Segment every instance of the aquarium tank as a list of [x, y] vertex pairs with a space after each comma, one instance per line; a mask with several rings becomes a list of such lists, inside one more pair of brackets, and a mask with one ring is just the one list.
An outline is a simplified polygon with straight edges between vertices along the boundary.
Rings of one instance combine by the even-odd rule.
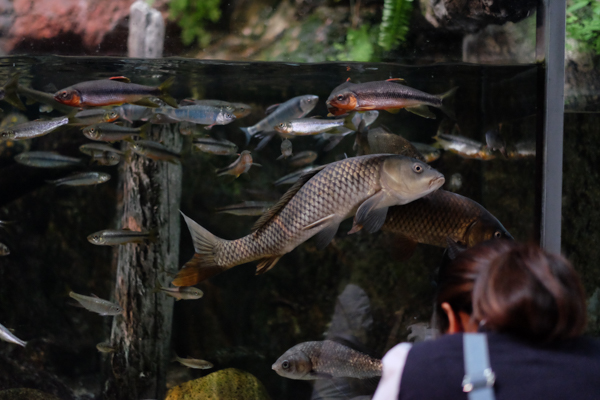
[[[398, 343], [430, 340], [439, 334], [431, 319], [438, 271], [453, 253], [485, 240], [508, 239], [535, 243], [569, 258], [582, 278], [588, 300], [588, 335], [600, 336], [599, 199], [597, 158], [600, 153], [600, 3], [592, 0], [543, 1], [489, 0], [483, 9], [478, 1], [422, 0], [110, 0], [14, 1], [0, 1], [0, 362], [0, 399], [168, 399], [286, 400], [371, 399], [381, 376], [381, 357]], [[395, 181], [412, 182], [401, 191]]]

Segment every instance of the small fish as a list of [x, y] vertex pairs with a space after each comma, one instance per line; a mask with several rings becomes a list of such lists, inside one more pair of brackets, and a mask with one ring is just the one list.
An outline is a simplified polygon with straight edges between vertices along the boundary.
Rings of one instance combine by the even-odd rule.
[[356, 143], [358, 147], [357, 154], [361, 155], [366, 154], [396, 154], [414, 158], [425, 162], [425, 158], [421, 154], [410, 142], [400, 135], [390, 132], [387, 128], [381, 127], [373, 129], [363, 129], [361, 126], [356, 137]]
[[303, 151], [298, 153], [289, 159], [289, 165], [292, 167], [301, 167], [311, 163], [315, 161], [318, 156], [316, 152], [308, 150], [309, 151]]
[[254, 163], [250, 151], [244, 150], [240, 155], [237, 160], [228, 166], [217, 170], [216, 172], [218, 176], [227, 175], [232, 175], [237, 178], [242, 174], [248, 172], [252, 165], [258, 166], [262, 166], [260, 164]]
[[118, 350], [115, 347], [110, 344], [110, 342], [101, 342], [103, 343], [98, 343], [96, 346], [97, 350], [102, 353], [114, 353]]
[[10, 251], [8, 247], [4, 244], [0, 242], [0, 256], [6, 256], [10, 254]]
[[379, 115], [379, 111], [373, 110], [372, 111], [360, 112], [354, 112], [351, 121], [354, 129], [347, 129], [340, 132], [327, 132], [322, 134], [322, 138], [329, 142], [324, 146], [323, 150], [327, 152], [331, 150], [341, 142], [344, 137], [357, 131], [363, 120], [365, 122], [364, 126], [369, 127], [377, 119]]
[[252, 108], [248, 105], [243, 103], [233, 103], [220, 100], [214, 100], [206, 99], [200, 100], [190, 99], [186, 99], [180, 102], [180, 106], [193, 104], [198, 105], [204, 105], [216, 107], [223, 107], [226, 113], [233, 113], [237, 119], [242, 118], [250, 114]]
[[82, 160], [78, 158], [65, 156], [59, 154], [54, 152], [34, 151], [19, 153], [15, 158], [16, 162], [29, 166], [41, 168], [57, 168], [74, 166], [80, 164]]
[[99, 172], [85, 172], [81, 173], [76, 173], [63, 178], [52, 181], [48, 181], [46, 182], [54, 184], [57, 186], [65, 185], [70, 186], [80, 186], [95, 185], [106, 182], [111, 178], [110, 174]]
[[183, 121], [179, 123], [179, 131], [182, 135], [189, 136], [193, 134], [195, 130], [196, 124], [194, 123], [189, 122], [185, 121]]
[[382, 365], [381, 360], [374, 358], [331, 340], [304, 342], [294, 346], [288, 350], [272, 365], [272, 369], [279, 375], [287, 378], [299, 380], [331, 379], [336, 378], [347, 378], [366, 379], [381, 376], [382, 372]]
[[506, 158], [506, 144], [504, 140], [500, 135], [499, 129], [494, 129], [487, 132], [485, 136], [486, 138], [486, 143], [487, 147], [492, 151], [497, 150]]
[[[328, 119], [306, 118], [300, 118], [292, 119], [279, 123], [273, 128], [284, 137], [301, 136], [315, 135], [335, 130], [342, 132], [346, 132], [346, 129], [353, 129], [350, 116], [348, 119]], [[341, 131], [340, 128], [347, 128]]]
[[495, 158], [490, 149], [489, 149], [480, 142], [467, 138], [463, 136], [446, 134], [437, 132], [439, 133], [434, 138], [439, 146], [444, 149], [452, 152], [464, 158], [484, 160], [490, 160]]
[[292, 156], [292, 143], [289, 139], [285, 139], [282, 141], [281, 148], [281, 152], [282, 154], [276, 159], [278, 160], [282, 159], [286, 159], [291, 156]]
[[74, 108], [63, 104], [56, 101], [53, 94], [40, 91], [31, 88], [18, 85], [17, 89], [18, 93], [24, 95], [28, 99], [26, 104], [42, 103], [64, 114], [68, 115], [73, 112]]
[[107, 152], [102, 154], [95, 154], [92, 156], [91, 163], [94, 163], [98, 165], [105, 166], [113, 166], [119, 164], [121, 157], [118, 153]]
[[91, 106], [104, 106], [128, 103], [152, 107], [158, 107], [158, 105], [147, 98], [155, 96], [162, 100], [171, 106], [176, 108], [178, 103], [166, 92], [173, 82], [175, 77], [171, 77], [157, 87], [153, 87], [130, 83], [129, 79], [124, 77], [114, 77], [107, 79], [97, 80], [82, 82], [60, 90], [54, 94], [54, 98], [57, 102], [74, 107]]
[[427, 144], [416, 142], [410, 142], [416, 149], [424, 158], [425, 162], [429, 163], [434, 161], [438, 159], [441, 155], [441, 151], [434, 147]]
[[121, 118], [131, 123], [138, 121], [145, 121], [149, 119], [152, 115], [152, 108], [147, 107], [133, 104], [124, 104], [113, 109], [119, 116]]
[[216, 209], [217, 212], [222, 213], [226, 213], [241, 216], [258, 216], [263, 214], [275, 203], [264, 201], [247, 201], [240, 203], [219, 208]]
[[15, 336], [9, 329], [0, 324], [0, 339], [7, 342], [19, 345], [25, 347], [27, 343], [27, 342], [23, 341]]
[[242, 130], [246, 135], [248, 143], [250, 138], [256, 134], [265, 131], [272, 131], [277, 124], [295, 118], [300, 118], [308, 114], [316, 105], [318, 101], [318, 96], [312, 95], [304, 95], [292, 98], [281, 104], [272, 106], [267, 109], [269, 112], [268, 116], [263, 119], [253, 126], [247, 127], [241, 127]]
[[44, 104], [40, 104], [38, 108], [40, 113], [49, 113], [53, 111], [53, 109], [50, 105]]
[[173, 152], [168, 149], [163, 145], [157, 142], [146, 140], [139, 140], [134, 142], [130, 145], [133, 152], [137, 154], [151, 159], [157, 161], [166, 161], [172, 163], [177, 164], [180, 159], [180, 154]]
[[295, 183], [301, 176], [315, 169], [321, 168], [321, 166], [316, 166], [312, 165], [314, 166], [309, 166], [286, 175], [274, 182], [276, 186]]
[[48, 120], [37, 120], [13, 126], [0, 131], [0, 140], [23, 140], [30, 139], [46, 135], [47, 134], [59, 127], [69, 123], [69, 117], [62, 117]]
[[392, 155], [369, 155], [350, 158], [329, 164], [304, 175], [283, 196], [277, 203], [254, 224], [254, 232], [237, 240], [226, 240], [216, 237], [188, 217], [184, 217], [192, 236], [196, 254], [180, 271], [172, 283], [176, 286], [192, 286], [221, 272], [247, 262], [261, 260], [257, 267], [257, 275], [266, 272], [275, 266], [281, 257], [315, 235], [318, 248], [325, 248], [333, 239], [341, 222], [356, 213], [360, 224], [364, 224], [369, 232], [376, 232], [384, 222], [389, 206], [409, 203], [443, 186], [444, 176], [424, 163], [407, 157]]
[[113, 109], [87, 109], [79, 112], [73, 115], [73, 123], [85, 125], [89, 125], [101, 123], [107, 123], [115, 121], [120, 117], [117, 111]]
[[404, 108], [408, 111], [423, 117], [435, 119], [436, 115], [429, 110], [428, 106], [440, 108], [444, 113], [452, 117], [453, 113], [446, 103], [457, 89], [456, 87], [441, 95], [432, 95], [398, 83], [393, 79], [384, 81], [376, 81], [357, 84], [346, 82], [333, 90], [326, 102], [329, 112], [333, 115], [340, 115], [350, 111], [385, 110], [394, 113]]
[[154, 109], [152, 113], [165, 115], [170, 118], [177, 121], [185, 121], [203, 125], [209, 125], [204, 128], [208, 130], [217, 125], [225, 125], [233, 122], [236, 118], [234, 114], [225, 112], [222, 107], [218, 107], [203, 105], [191, 105], [178, 108], [173, 108], [167, 107]]
[[207, 361], [198, 359], [188, 358], [184, 359], [179, 357], [176, 355], [175, 359], [172, 361], [176, 361], [189, 368], [198, 369], [208, 369], [213, 368], [213, 364]]
[[462, 175], [459, 173], [455, 173], [450, 176], [450, 178], [446, 186], [446, 189], [452, 192], [456, 192], [462, 187], [463, 181]]
[[99, 298], [95, 296], [93, 297], [77, 294], [71, 291], [69, 294], [70, 297], [74, 299], [84, 308], [90, 311], [97, 313], [102, 316], [112, 316], [120, 314], [123, 312], [123, 309], [117, 304]]
[[157, 281], [152, 293], [157, 293], [162, 292], [176, 299], [176, 301], [182, 300], [194, 300], [199, 299], [203, 297], [203, 293], [200, 289], [193, 287], [164, 287]]
[[104, 144], [100, 143], [88, 143], [80, 146], [79, 149], [80, 151], [85, 154], [93, 157], [99, 154], [110, 153], [114, 153], [123, 156], [124, 152], [120, 150], [109, 145]]
[[534, 157], [536, 156], [536, 143], [533, 141], [529, 142], [520, 142], [515, 144], [514, 148], [509, 149], [506, 156], [510, 159], [518, 159]]
[[203, 152], [218, 155], [232, 155], [237, 153], [238, 147], [233, 143], [227, 140], [223, 139], [218, 140], [211, 138], [194, 138], [192, 144], [198, 149]]
[[134, 231], [127, 229], [122, 229], [120, 230], [104, 230], [96, 232], [88, 236], [87, 239], [90, 243], [97, 245], [104, 245], [108, 246], [121, 245], [129, 243], [143, 243], [146, 241], [156, 241], [157, 237], [156, 238], [157, 233], [155, 230], [149, 231]]
[[7, 81], [0, 89], [0, 99], [5, 101], [17, 108], [23, 111], [27, 110], [17, 94], [19, 73], [18, 73], [11, 76]]
[[83, 129], [83, 134], [90, 140], [111, 142], [118, 141], [134, 137], [145, 137], [151, 126], [151, 122], [149, 122], [138, 128], [125, 127], [111, 123], [102, 123], [89, 126]]

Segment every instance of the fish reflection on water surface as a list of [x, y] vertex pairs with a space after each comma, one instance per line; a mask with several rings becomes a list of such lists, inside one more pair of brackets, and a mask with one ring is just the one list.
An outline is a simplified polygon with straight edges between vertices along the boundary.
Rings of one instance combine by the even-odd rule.
[[313, 236], [317, 236], [317, 246], [323, 248], [333, 239], [341, 222], [356, 213], [359, 223], [364, 224], [367, 231], [376, 231], [383, 223], [389, 206], [408, 203], [437, 189], [444, 184], [444, 176], [423, 162], [402, 156], [386, 155], [369, 155], [350, 158], [330, 164], [305, 174], [275, 205], [256, 222], [254, 232], [238, 240], [223, 240], [213, 235], [194, 221], [184, 215], [185, 220], [193, 239], [196, 254], [179, 272], [173, 282], [174, 286], [191, 286], [237, 265], [256, 260], [262, 260], [257, 267], [257, 275], [270, 270], [282, 256]]

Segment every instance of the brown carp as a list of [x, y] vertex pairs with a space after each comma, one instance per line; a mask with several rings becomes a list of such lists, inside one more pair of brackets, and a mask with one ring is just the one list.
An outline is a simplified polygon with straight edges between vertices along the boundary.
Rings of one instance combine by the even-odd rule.
[[304, 380], [343, 378], [351, 378], [364, 379], [381, 376], [382, 372], [382, 361], [374, 358], [331, 340], [313, 341], [297, 344], [288, 350], [272, 365], [272, 369], [281, 376], [292, 379]]
[[388, 207], [409, 203], [441, 187], [445, 181], [443, 175], [423, 162], [403, 156], [380, 154], [349, 158], [312, 170], [301, 177], [276, 204], [256, 222], [253, 233], [236, 240], [224, 240], [213, 235], [194, 221], [183, 215], [192, 236], [196, 254], [179, 272], [173, 282], [174, 286], [191, 286], [237, 265], [256, 260], [261, 260], [257, 268], [257, 274], [264, 273], [273, 267], [281, 257], [315, 235], [317, 246], [323, 248], [333, 239], [341, 221], [356, 214], [359, 222], [371, 232], [378, 230], [384, 222]]
[[401, 242], [400, 246], [410, 254], [418, 242], [445, 248], [448, 238], [462, 246], [471, 247], [480, 242], [492, 239], [514, 239], [511, 235], [493, 215], [478, 203], [466, 197], [440, 189], [424, 197], [404, 206], [390, 208], [385, 222], [381, 229], [399, 235]]

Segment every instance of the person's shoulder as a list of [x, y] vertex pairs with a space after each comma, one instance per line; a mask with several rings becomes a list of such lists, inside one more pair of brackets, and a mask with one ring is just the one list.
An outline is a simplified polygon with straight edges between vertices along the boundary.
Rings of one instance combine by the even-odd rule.
[[418, 358], [423, 360], [429, 358], [442, 358], [454, 353], [462, 354], [463, 333], [457, 333], [455, 334], [450, 334], [444, 335], [437, 339], [420, 342], [414, 344], [409, 354], [409, 358]]

